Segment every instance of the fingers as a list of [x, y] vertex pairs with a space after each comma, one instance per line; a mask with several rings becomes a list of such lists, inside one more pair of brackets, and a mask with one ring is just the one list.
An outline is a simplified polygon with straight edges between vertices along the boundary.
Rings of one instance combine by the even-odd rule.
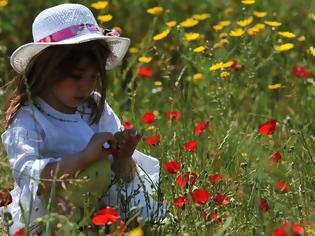
[[[100, 136], [100, 140], [99, 140], [103, 145], [105, 149], [109, 148], [113, 149], [117, 148], [117, 141], [115, 137], [112, 133], [108, 132], [101, 132], [97, 134]], [[107, 142], [107, 146], [106, 144]]]

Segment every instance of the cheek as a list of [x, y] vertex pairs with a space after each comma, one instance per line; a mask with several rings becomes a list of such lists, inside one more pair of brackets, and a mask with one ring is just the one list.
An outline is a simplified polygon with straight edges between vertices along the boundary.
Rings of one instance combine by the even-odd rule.
[[56, 95], [57, 94], [64, 97], [68, 95], [72, 95], [76, 89], [76, 84], [70, 80], [64, 80], [54, 87], [54, 91]]

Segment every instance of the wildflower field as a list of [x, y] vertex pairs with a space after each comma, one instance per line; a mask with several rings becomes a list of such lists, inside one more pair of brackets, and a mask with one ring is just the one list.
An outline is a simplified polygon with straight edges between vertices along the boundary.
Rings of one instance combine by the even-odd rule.
[[[126, 127], [133, 127], [144, 132], [144, 136], [137, 149], [159, 159], [161, 166], [161, 174], [159, 190], [154, 197], [168, 206], [169, 217], [160, 222], [143, 222], [139, 218], [137, 224], [116, 215], [116, 221], [125, 221], [124, 231], [113, 221], [111, 225], [95, 226], [92, 221], [90, 228], [102, 235], [109, 233], [116, 235], [279, 235], [315, 235], [315, 42], [315, 1], [303, 0], [274, 1], [270, 0], [202, 0], [198, 1], [178, 0], [159, 1], [153, 0], [125, 0], [97, 1], [77, 0], [92, 10], [99, 23], [104, 29], [114, 28], [123, 36], [131, 39], [130, 48], [122, 64], [107, 74], [110, 80], [106, 99]], [[48, 0], [0, 0], [0, 57], [1, 107], [3, 111], [8, 92], [7, 85], [14, 75], [9, 63], [9, 56], [18, 46], [32, 41], [31, 26], [35, 16], [43, 9], [61, 3], [74, 1]], [[0, 202], [2, 207], [11, 201], [7, 190], [13, 188], [12, 172], [2, 144], [0, 162]], [[48, 225], [51, 219], [56, 219], [60, 235], [89, 235], [85, 231], [79, 232], [78, 225], [52, 213], [42, 219]], [[9, 220], [1, 219], [1, 233], [5, 235]], [[4, 112], [0, 114], [4, 125]]]

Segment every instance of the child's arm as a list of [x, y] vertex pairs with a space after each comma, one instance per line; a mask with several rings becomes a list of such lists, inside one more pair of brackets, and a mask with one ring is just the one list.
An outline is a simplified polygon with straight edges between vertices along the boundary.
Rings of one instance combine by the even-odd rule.
[[[106, 132], [101, 132], [93, 135], [89, 143], [84, 150], [67, 157], [65, 157], [61, 160], [57, 162], [47, 164], [41, 173], [42, 185], [40, 185], [37, 194], [40, 195], [47, 191], [50, 191], [52, 183], [52, 181], [54, 178], [58, 179], [65, 175], [68, 178], [74, 177], [75, 173], [80, 170], [83, 170], [89, 166], [94, 162], [102, 158], [107, 158], [108, 154], [112, 153], [112, 149], [116, 149], [116, 140], [114, 136], [110, 133]], [[106, 142], [110, 144], [110, 148], [106, 150], [103, 146]]]

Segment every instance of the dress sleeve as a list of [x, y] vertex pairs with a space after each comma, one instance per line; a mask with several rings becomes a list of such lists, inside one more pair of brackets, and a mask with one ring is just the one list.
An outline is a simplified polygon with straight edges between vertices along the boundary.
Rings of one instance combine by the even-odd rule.
[[13, 172], [13, 176], [16, 183], [22, 191], [24, 198], [20, 200], [29, 202], [31, 195], [35, 200], [37, 193], [41, 172], [48, 163], [59, 161], [59, 158], [46, 158], [42, 156], [40, 150], [43, 145], [43, 137], [41, 129], [29, 112], [25, 111], [20, 111], [17, 115], [15, 119], [8, 129], [1, 135], [2, 141], [8, 156], [9, 162]]

